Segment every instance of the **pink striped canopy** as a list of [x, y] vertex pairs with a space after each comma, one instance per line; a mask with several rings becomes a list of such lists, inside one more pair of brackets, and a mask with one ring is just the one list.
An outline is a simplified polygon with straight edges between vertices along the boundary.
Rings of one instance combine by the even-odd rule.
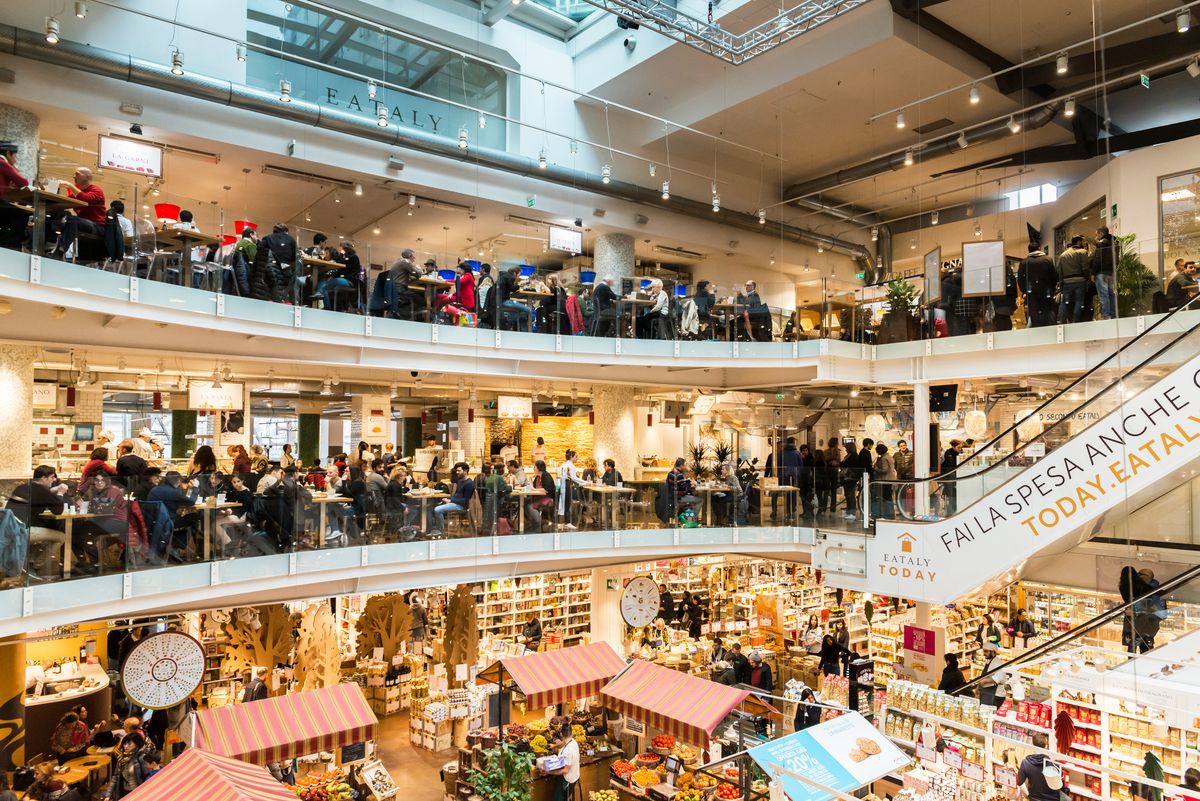
[[262, 765], [337, 748], [374, 738], [378, 720], [356, 684], [346, 684], [196, 712], [196, 746], [211, 752]]
[[548, 651], [516, 657], [504, 657], [499, 662], [527, 697], [527, 707], [534, 708], [568, 702], [597, 695], [606, 682], [625, 668], [626, 663], [607, 642], [599, 642], [557, 650]]
[[295, 795], [269, 773], [265, 768], [235, 759], [216, 755], [193, 748], [186, 751], [125, 797], [126, 801], [295, 801]]
[[601, 697], [609, 708], [691, 744], [706, 746], [712, 733], [725, 717], [749, 696], [748, 691], [740, 690], [646, 661], [635, 660], [628, 669], [601, 690]]

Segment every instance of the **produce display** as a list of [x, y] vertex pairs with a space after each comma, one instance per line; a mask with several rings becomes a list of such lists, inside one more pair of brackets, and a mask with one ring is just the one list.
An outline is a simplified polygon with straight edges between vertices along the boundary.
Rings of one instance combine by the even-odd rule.
[[549, 745], [545, 736], [538, 734], [530, 740], [530, 747], [535, 754], [547, 754], [549, 751]]
[[613, 773], [618, 776], [622, 781], [626, 780], [638, 767], [631, 762], [626, 760], [615, 760], [610, 767]]
[[681, 743], [674, 746], [671, 753], [685, 762], [691, 762], [697, 758], [697, 751], [691, 747]]
[[295, 785], [289, 787], [301, 801], [349, 801], [352, 796], [350, 785], [346, 783], [344, 774], [338, 771], [323, 773], [310, 773], [298, 779]]
[[644, 788], [660, 783], [660, 777], [657, 771], [646, 768], [640, 768], [632, 774], [632, 778], [635, 783]]
[[636, 755], [634, 758], [634, 762], [643, 766], [656, 766], [661, 759], [658, 754], [648, 752]]
[[724, 801], [734, 801], [741, 798], [742, 794], [740, 788], [730, 783], [724, 782], [717, 786], [716, 796]]
[[712, 776], [702, 773], [695, 773], [691, 784], [698, 789], [706, 790], [716, 786], [717, 780]]
[[587, 741], [587, 734], [585, 728], [581, 725], [575, 723], [572, 727], [572, 735], [576, 742], [583, 746]]
[[591, 791], [589, 794], [590, 801], [618, 801], [618, 795], [615, 789], [603, 789], [601, 790]]
[[652, 747], [662, 749], [670, 750], [674, 748], [676, 744], [676, 740], [672, 735], [657, 735], [651, 740]]
[[706, 801], [706, 795], [700, 790], [693, 788], [688, 788], [681, 791], [674, 796], [674, 801]]
[[[524, 728], [527, 733], [534, 734], [543, 733], [549, 730], [549, 721], [542, 719], [537, 719], [525, 724]], [[511, 726], [508, 728], [511, 730]]]

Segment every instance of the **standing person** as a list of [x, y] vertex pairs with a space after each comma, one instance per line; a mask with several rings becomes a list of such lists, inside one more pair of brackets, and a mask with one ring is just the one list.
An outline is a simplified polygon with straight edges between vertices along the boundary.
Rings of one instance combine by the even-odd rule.
[[251, 679], [246, 684], [243, 693], [242, 702], [245, 703], [263, 700], [269, 698], [269, 691], [264, 679], [267, 672], [267, 667], [258, 667], [254, 669]]
[[894, 517], [894, 483], [897, 479], [897, 472], [894, 460], [885, 444], [881, 442], [875, 446], [876, 457], [873, 469], [873, 479], [878, 482], [878, 492], [874, 493], [877, 500], [877, 508], [873, 514], [877, 517]]
[[750, 669], [748, 658], [742, 653], [740, 643], [735, 642], [731, 646], [729, 660], [733, 666], [735, 674], [736, 683], [747, 683]]
[[821, 639], [819, 654], [819, 669], [822, 675], [839, 675], [839, 663], [841, 659], [841, 650], [833, 634], [829, 633], [824, 635]]
[[660, 597], [660, 603], [656, 616], [665, 622], [669, 623], [675, 620], [676, 613], [673, 596], [665, 583], [659, 583]]
[[[19, 249], [27, 233], [29, 216], [29, 212], [6, 201], [0, 201], [0, 247]], [[16, 159], [19, 148], [17, 144], [9, 141], [0, 142], [0, 198], [11, 190], [27, 187], [29, 182], [16, 168]]]
[[1028, 619], [1026, 608], [1021, 608], [1017, 610], [1015, 617], [1008, 623], [1008, 631], [1010, 635], [1014, 637], [1031, 638], [1036, 635], [1036, 631], [1033, 622]]
[[992, 306], [993, 318], [991, 325], [991, 331], [1007, 331], [1012, 330], [1012, 314], [1016, 311], [1018, 294], [1016, 279], [1010, 267], [1006, 263], [1004, 267], [1005, 285], [1005, 292], [1001, 295], [994, 295], [989, 298]]
[[606, 276], [595, 283], [593, 295], [593, 310], [589, 335], [599, 337], [611, 337], [617, 333], [618, 317], [618, 297], [613, 288], [614, 279], [610, 276]]
[[837, 493], [838, 481], [841, 464], [841, 452], [836, 446], [836, 439], [829, 439], [830, 446], [824, 451], [824, 460], [823, 465], [818, 465], [816, 478], [818, 499], [818, 513], [835, 514], [837, 509]]
[[[802, 458], [796, 446], [796, 437], [787, 437], [779, 458], [779, 486], [799, 487]], [[797, 500], [794, 492], [786, 492], [785, 511], [785, 522], [790, 523], [794, 520], [797, 508]], [[776, 519], [776, 503], [778, 492], [772, 503], [772, 520]]]
[[1116, 316], [1115, 270], [1118, 254], [1115, 240], [1106, 226], [1102, 226], [1097, 229], [1097, 239], [1096, 248], [1091, 257], [1090, 264], [1090, 274], [1095, 285], [1100, 304], [1102, 319], [1109, 320]]
[[1053, 324], [1055, 319], [1054, 298], [1058, 277], [1053, 260], [1047, 256], [1038, 243], [1029, 243], [1028, 254], [1018, 269], [1017, 283], [1020, 290], [1024, 295], [1028, 327], [1041, 327]]
[[801, 637], [801, 643], [809, 655], [819, 655], [824, 631], [816, 614], [811, 614], [804, 632]]
[[942, 692], [953, 693], [967, 683], [964, 675], [959, 665], [959, 657], [953, 653], [948, 653], [944, 655], [945, 666], [937, 689]]
[[1057, 258], [1056, 269], [1062, 298], [1058, 312], [1058, 323], [1082, 322], [1085, 318], [1085, 303], [1089, 284], [1090, 268], [1088, 254], [1082, 236], [1075, 236], [1066, 250]]
[[846, 444], [846, 456], [840, 467], [839, 476], [841, 481], [845, 505], [844, 519], [851, 520], [856, 518], [856, 511], [859, 507], [858, 494], [859, 481], [861, 477], [857, 462], [857, 451], [854, 438], [849, 438]]
[[769, 694], [773, 691], [774, 687], [772, 673], [770, 666], [764, 662], [761, 654], [756, 650], [751, 653], [748, 659], [749, 665], [749, 675], [746, 683], [755, 688]]
[[280, 459], [280, 467], [285, 468], [297, 465], [297, 461], [292, 451], [292, 447], [290, 443], [284, 443], [282, 447], [282, 451]]
[[531, 450], [530, 458], [534, 464], [538, 461], [548, 462], [548, 452], [546, 447], [544, 438], [540, 436], [536, 438], [536, 444]]
[[849, 631], [844, 620], [838, 620], [834, 622], [831, 632], [838, 650], [838, 655], [842, 668], [842, 675], [848, 675], [848, 668], [851, 656]]
[[794, 720], [794, 731], [801, 731], [816, 725], [820, 722], [821, 709], [814, 691], [808, 687], [804, 687], [801, 691]]
[[1172, 310], [1178, 309], [1186, 304], [1196, 296], [1196, 287], [1189, 274], [1188, 263], [1181, 258], [1176, 260], [1174, 264], [1175, 272], [1169, 280], [1166, 291], [1168, 307]]
[[[1196, 801], [1200, 796], [1200, 770], [1193, 767], [1186, 770], [1183, 777], [1184, 781], [1180, 788], [1197, 794], [1199, 795], [1187, 796], [1187, 801]], [[4, 801], [1, 797], [0, 801]]]
[[564, 717], [555, 717], [552, 722], [558, 734], [556, 748], [559, 755], [565, 758], [566, 762], [563, 767], [550, 773], [557, 775], [559, 779], [555, 783], [552, 801], [573, 801], [574, 789], [580, 777], [580, 756], [578, 743], [573, 736], [570, 718]]
[[563, 527], [568, 530], [575, 530], [576, 526], [572, 523], [573, 515], [573, 502], [576, 491], [574, 486], [586, 484], [579, 474], [574, 463], [576, 455], [575, 451], [568, 449], [565, 453], [563, 463], [559, 465], [558, 476], [558, 489], [557, 514], [564, 522]]
[[[1061, 769], [1045, 754], [1036, 752], [1028, 755], [1020, 763], [1017, 775], [1017, 785], [1030, 801], [1061, 801], [1063, 784]], [[1033, 745], [1038, 748], [1047, 749], [1050, 740], [1046, 734], [1038, 732], [1033, 735]]]
[[693, 596], [688, 599], [684, 609], [684, 615], [683, 620], [687, 627], [689, 637], [694, 640], [698, 640], [701, 635], [701, 631], [703, 614], [697, 598]]
[[531, 612], [526, 622], [522, 628], [522, 637], [526, 648], [533, 651], [537, 651], [540, 645], [543, 635], [542, 625], [536, 613]]
[[145, 743], [144, 736], [135, 732], [123, 737], [117, 749], [111, 778], [104, 797], [110, 801], [116, 801], [130, 794], [145, 780], [145, 768], [141, 758]]
[[426, 609], [421, 599], [417, 595], [412, 595], [409, 602], [411, 614], [411, 624], [410, 633], [411, 639], [414, 643], [423, 643], [426, 637], [426, 630], [428, 618]]
[[718, 660], [713, 663], [712, 673], [711, 676], [712, 680], [719, 684], [730, 686], [737, 684], [736, 669], [729, 661], [723, 660]]
[[976, 640], [982, 646], [984, 643], [991, 642], [998, 646], [1001, 640], [1001, 630], [991, 613], [985, 613], [983, 620], [976, 631]]
[[404, 320], [416, 320], [420, 313], [423, 303], [424, 291], [418, 283], [424, 274], [414, 263], [414, 251], [410, 248], [405, 248], [401, 254], [401, 258], [389, 266], [389, 273], [393, 288], [393, 294], [389, 316]]
[[1004, 658], [999, 655], [997, 643], [985, 640], [982, 649], [985, 661], [980, 688], [979, 697], [981, 704], [993, 706], [999, 706], [1006, 694], [1005, 686], [996, 680], [994, 674], [1004, 662]]
[[952, 439], [941, 460], [939, 472], [939, 482], [943, 505], [942, 516], [946, 517], [955, 513], [957, 508], [957, 478], [956, 473], [959, 455], [963, 449], [964, 443], [957, 439]]
[[713, 645], [709, 657], [710, 661], [714, 663], [726, 661], [730, 655], [730, 651], [724, 647], [722, 638], [718, 637], [713, 637]]

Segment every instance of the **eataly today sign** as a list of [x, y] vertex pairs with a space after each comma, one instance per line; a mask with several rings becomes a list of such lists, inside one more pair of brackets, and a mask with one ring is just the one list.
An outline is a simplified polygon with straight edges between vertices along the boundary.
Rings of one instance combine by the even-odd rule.
[[[1200, 359], [1197, 355], [1134, 398], [1127, 401], [1057, 449], [957, 513], [937, 522], [880, 521], [867, 544], [866, 587], [873, 592], [938, 603], [950, 603], [1087, 526], [1089, 535], [1102, 525], [1102, 516], [1180, 471], [1200, 454]], [[974, 482], [960, 482], [963, 490]]]

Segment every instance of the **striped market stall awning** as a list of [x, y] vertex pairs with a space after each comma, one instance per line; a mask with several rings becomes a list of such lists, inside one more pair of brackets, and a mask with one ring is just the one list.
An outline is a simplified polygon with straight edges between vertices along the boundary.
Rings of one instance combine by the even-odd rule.
[[480, 673], [479, 682], [498, 682], [502, 679], [501, 670], [509, 675], [526, 697], [529, 709], [543, 707], [598, 695], [603, 686], [626, 667], [626, 663], [606, 641], [562, 649], [504, 658]]
[[713, 732], [729, 713], [745, 701], [750, 693], [645, 661], [635, 660], [628, 669], [601, 690], [602, 701], [611, 709], [693, 745], [706, 746]]
[[296, 795], [272, 776], [265, 768], [235, 759], [216, 755], [193, 748], [186, 751], [125, 797], [125, 801], [295, 801]]
[[262, 765], [274, 761], [282, 761], [373, 739], [376, 731], [377, 719], [356, 684], [346, 684], [196, 712], [196, 746], [204, 750]]

